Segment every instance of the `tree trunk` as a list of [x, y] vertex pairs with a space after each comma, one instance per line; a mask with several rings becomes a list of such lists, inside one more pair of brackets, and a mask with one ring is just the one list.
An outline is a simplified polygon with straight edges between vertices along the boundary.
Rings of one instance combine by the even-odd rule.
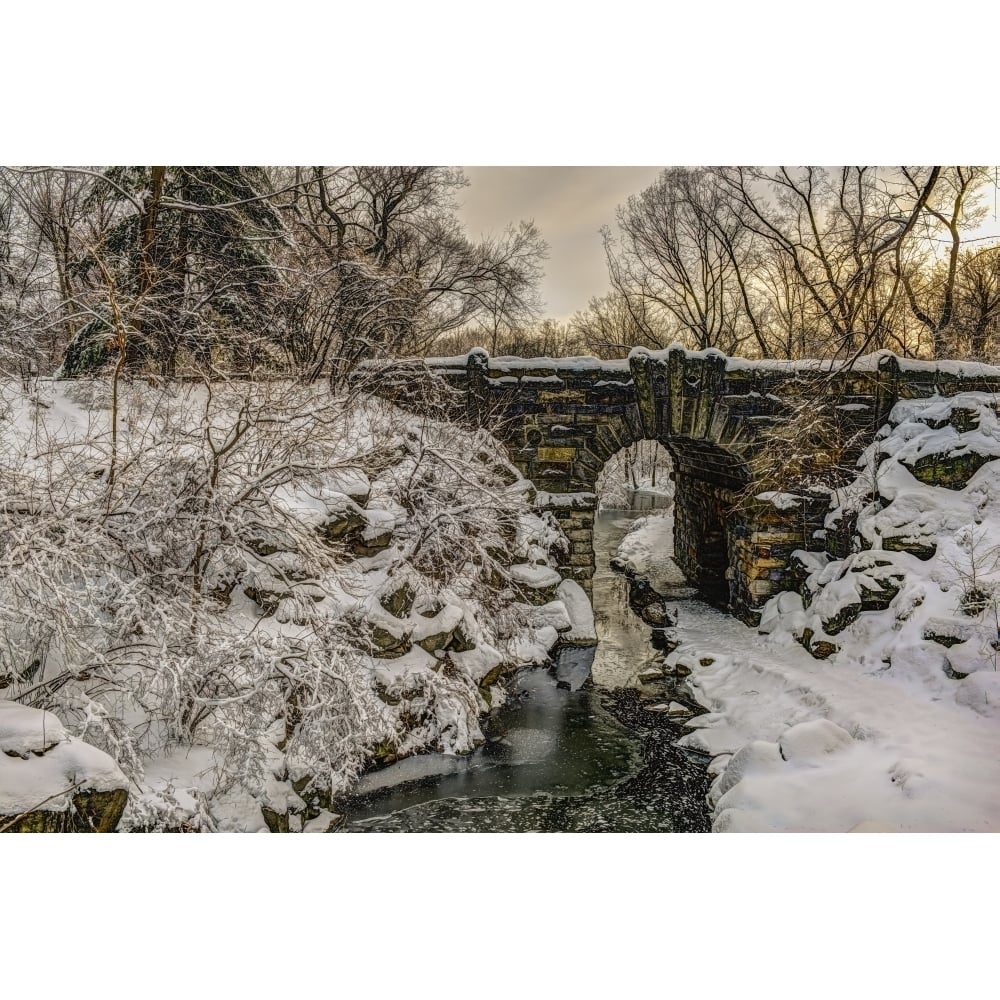
[[151, 180], [149, 193], [144, 200], [142, 214], [140, 218], [140, 238], [137, 324], [138, 336], [129, 339], [127, 364], [130, 368], [138, 367], [148, 355], [152, 340], [155, 336], [155, 325], [149, 318], [156, 284], [156, 246], [158, 214], [162, 197], [166, 167], [153, 165], [150, 169]]

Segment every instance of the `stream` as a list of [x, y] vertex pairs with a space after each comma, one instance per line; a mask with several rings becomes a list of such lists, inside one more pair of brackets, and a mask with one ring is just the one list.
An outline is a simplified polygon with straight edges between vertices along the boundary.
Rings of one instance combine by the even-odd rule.
[[[634, 679], [643, 669], [660, 662], [663, 654], [651, 645], [652, 631], [628, 608], [627, 582], [607, 565], [632, 521], [643, 514], [633, 511], [603, 511], [595, 521], [594, 538], [598, 566], [594, 578], [594, 606], [599, 641], [597, 647], [559, 649], [551, 666], [522, 670], [514, 677], [508, 702], [490, 715], [484, 726], [486, 742], [469, 756], [426, 754], [407, 759], [363, 777], [352, 795], [339, 800], [338, 811], [345, 813], [344, 831], [483, 832], [691, 832], [708, 830], [706, 758], [671, 745], [686, 730], [680, 721], [645, 710], [650, 704], [684, 699], [668, 678], [637, 688]], [[720, 614], [690, 597], [670, 604], [697, 606], [698, 615]]]

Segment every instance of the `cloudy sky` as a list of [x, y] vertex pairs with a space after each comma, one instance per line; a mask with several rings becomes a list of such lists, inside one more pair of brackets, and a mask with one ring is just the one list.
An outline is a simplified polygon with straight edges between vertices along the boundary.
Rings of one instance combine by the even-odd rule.
[[586, 306], [591, 296], [603, 294], [609, 288], [599, 228], [614, 221], [615, 208], [632, 193], [638, 193], [655, 179], [663, 167], [549, 167], [464, 167], [471, 184], [460, 193], [462, 217], [472, 237], [503, 229], [510, 221], [533, 220], [550, 246], [542, 288], [546, 315], [564, 319]]

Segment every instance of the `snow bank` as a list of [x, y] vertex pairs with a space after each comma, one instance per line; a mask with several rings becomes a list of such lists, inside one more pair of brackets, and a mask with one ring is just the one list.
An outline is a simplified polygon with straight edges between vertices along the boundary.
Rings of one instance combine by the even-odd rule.
[[579, 584], [572, 580], [564, 580], [557, 589], [557, 596], [564, 606], [570, 626], [562, 638], [566, 642], [576, 645], [592, 644], [597, 642], [597, 637], [593, 607], [586, 593]]
[[716, 831], [798, 830], [1000, 831], [1000, 675], [998, 671], [1000, 571], [1000, 398], [971, 392], [952, 398], [900, 402], [876, 441], [860, 459], [858, 479], [833, 497], [825, 553], [796, 553], [801, 571], [800, 591], [780, 594], [766, 605], [757, 636], [731, 622], [696, 623], [666, 664], [685, 667], [689, 692], [710, 712], [693, 720], [681, 744], [714, 756], [717, 775], [709, 799]]
[[637, 519], [622, 540], [614, 557], [630, 576], [645, 579], [653, 590], [660, 594], [668, 594], [686, 583], [685, 577], [673, 559], [673, 543], [674, 519], [671, 510]]

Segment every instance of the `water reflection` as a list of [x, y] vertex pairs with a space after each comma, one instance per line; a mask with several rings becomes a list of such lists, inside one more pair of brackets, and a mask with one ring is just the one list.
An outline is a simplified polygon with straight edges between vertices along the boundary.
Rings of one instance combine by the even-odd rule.
[[650, 644], [650, 629], [628, 606], [628, 583], [622, 575], [611, 570], [610, 561], [631, 524], [643, 514], [635, 511], [603, 510], [594, 521], [594, 544], [597, 562], [593, 580], [593, 601], [599, 641], [593, 666], [593, 678], [596, 684], [609, 688], [634, 685], [640, 672], [659, 660], [659, 654]]

